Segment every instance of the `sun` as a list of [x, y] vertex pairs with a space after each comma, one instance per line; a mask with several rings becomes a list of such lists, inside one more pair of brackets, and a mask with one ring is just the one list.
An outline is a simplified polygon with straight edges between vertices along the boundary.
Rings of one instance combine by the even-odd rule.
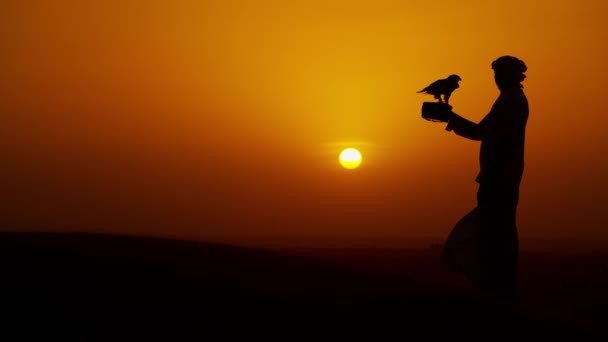
[[346, 169], [352, 170], [357, 168], [360, 166], [362, 159], [361, 153], [357, 149], [353, 148], [346, 148], [340, 153], [339, 157], [339, 161], [342, 166]]

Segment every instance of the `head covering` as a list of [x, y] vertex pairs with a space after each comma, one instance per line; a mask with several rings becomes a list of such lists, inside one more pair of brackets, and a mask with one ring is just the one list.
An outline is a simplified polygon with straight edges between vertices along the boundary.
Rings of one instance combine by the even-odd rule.
[[511, 56], [502, 56], [495, 60], [491, 65], [493, 70], [498, 74], [511, 80], [515, 81], [519, 83], [523, 81], [527, 76], [523, 73], [527, 71], [527, 67], [523, 61], [515, 57]]

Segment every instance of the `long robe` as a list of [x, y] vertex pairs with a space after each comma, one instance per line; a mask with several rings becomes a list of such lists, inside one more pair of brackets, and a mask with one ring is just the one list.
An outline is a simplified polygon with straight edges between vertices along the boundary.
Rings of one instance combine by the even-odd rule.
[[503, 91], [495, 102], [490, 112], [478, 123], [474, 123], [456, 114], [450, 120], [446, 129], [468, 139], [481, 141], [479, 158], [480, 164], [480, 171], [476, 179], [479, 184], [476, 207], [459, 221], [449, 235], [442, 251], [441, 259], [451, 270], [468, 275], [480, 288], [506, 293], [514, 291], [515, 285], [517, 258], [519, 249], [516, 222], [516, 212], [519, 196], [519, 190], [524, 168], [524, 154], [525, 132], [529, 111], [527, 99], [521, 87], [512, 87]]

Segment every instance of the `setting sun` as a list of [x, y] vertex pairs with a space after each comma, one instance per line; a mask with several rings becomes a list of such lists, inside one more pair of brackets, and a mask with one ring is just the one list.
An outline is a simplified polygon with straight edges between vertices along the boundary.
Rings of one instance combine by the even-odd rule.
[[343, 150], [340, 154], [339, 159], [341, 165], [346, 169], [355, 169], [359, 167], [361, 163], [362, 159], [361, 154], [357, 149], [352, 148], [348, 148]]

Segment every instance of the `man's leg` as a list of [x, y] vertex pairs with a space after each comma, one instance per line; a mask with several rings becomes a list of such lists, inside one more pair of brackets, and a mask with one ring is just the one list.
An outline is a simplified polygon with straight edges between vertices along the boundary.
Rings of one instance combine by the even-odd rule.
[[517, 203], [517, 193], [512, 191], [499, 191], [481, 187], [477, 197], [480, 211], [480, 254], [482, 275], [478, 286], [497, 295], [509, 297], [515, 295], [518, 251], [518, 239], [515, 221], [515, 214]]

